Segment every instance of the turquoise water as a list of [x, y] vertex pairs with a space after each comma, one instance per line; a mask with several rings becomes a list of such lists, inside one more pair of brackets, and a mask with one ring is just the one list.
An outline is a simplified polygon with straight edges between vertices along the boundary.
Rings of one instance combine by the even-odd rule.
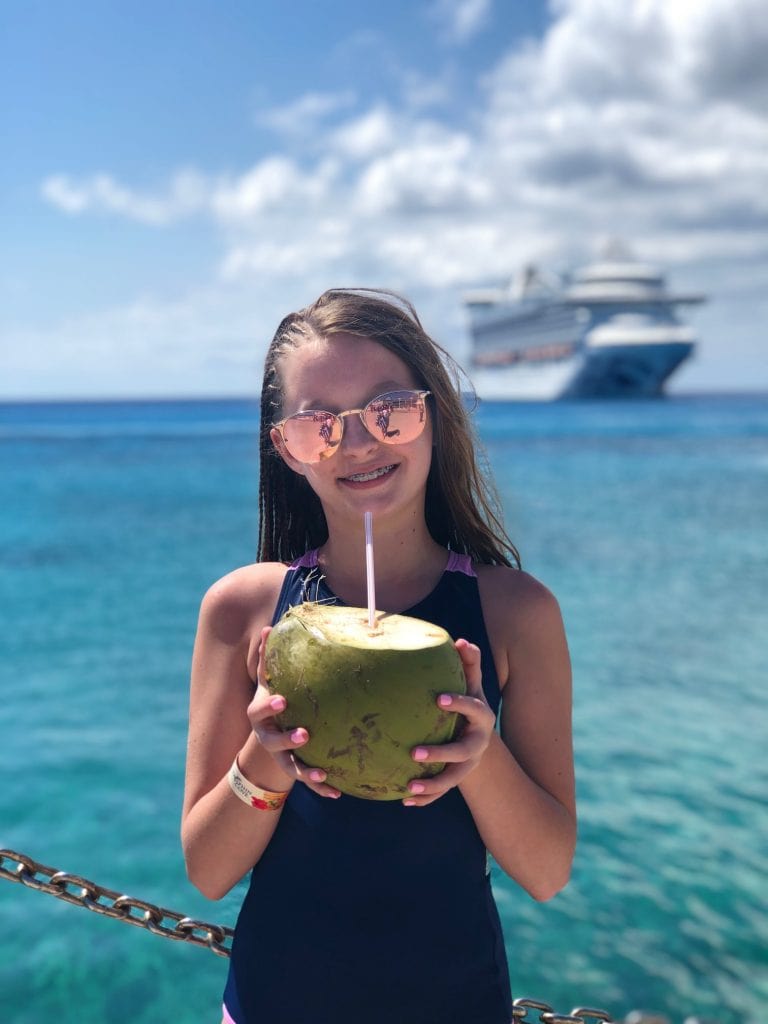
[[[573, 655], [580, 837], [572, 882], [555, 900], [541, 906], [496, 876], [515, 993], [545, 1000], [563, 1012], [576, 1005], [602, 1006], [619, 1018], [635, 1007], [663, 1012], [676, 1024], [692, 1013], [726, 1024], [762, 1024], [768, 1014], [768, 757], [768, 613], [768, 399], [730, 397], [627, 404], [482, 406], [477, 419], [524, 565], [552, 588], [561, 601]], [[0, 405], [0, 674], [0, 844], [138, 897], [208, 920], [233, 924], [242, 889], [211, 905], [185, 879], [178, 837], [187, 708], [188, 667], [200, 596], [212, 580], [255, 555], [257, 482], [256, 407], [245, 402]], [[159, 939], [0, 880], [0, 999], [3, 1023], [216, 1024], [226, 962], [203, 950]]]

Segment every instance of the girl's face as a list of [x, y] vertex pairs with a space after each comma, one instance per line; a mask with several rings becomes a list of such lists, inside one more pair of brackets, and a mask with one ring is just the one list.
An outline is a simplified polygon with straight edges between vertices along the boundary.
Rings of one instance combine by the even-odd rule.
[[[343, 520], [361, 524], [364, 510], [372, 510], [374, 518], [423, 516], [425, 487], [432, 456], [432, 427], [428, 410], [424, 430], [415, 440], [401, 444], [384, 444], [368, 432], [356, 414], [344, 417], [343, 438], [331, 456], [312, 463], [301, 462], [288, 453], [278, 429], [271, 430], [272, 441], [288, 465], [304, 476], [321, 501], [328, 521]], [[290, 349], [281, 360], [280, 371], [283, 384], [283, 415], [288, 416], [305, 409], [320, 409], [335, 413], [364, 407], [371, 399], [388, 391], [421, 388], [410, 368], [396, 355], [373, 340], [345, 334], [338, 334]]]

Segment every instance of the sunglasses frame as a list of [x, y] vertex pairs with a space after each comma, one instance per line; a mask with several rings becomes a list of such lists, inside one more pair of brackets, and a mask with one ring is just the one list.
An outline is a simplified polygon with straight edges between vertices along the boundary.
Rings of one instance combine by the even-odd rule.
[[[341, 424], [341, 432], [338, 442], [329, 449], [322, 451], [314, 464], [332, 456], [339, 448], [343, 439], [346, 417], [351, 415], [358, 414], [363, 427], [370, 436], [381, 443], [393, 445], [411, 442], [394, 440], [389, 442], [383, 441], [372, 432], [366, 423], [364, 417], [365, 411], [376, 402], [390, 395], [399, 394], [414, 396], [421, 402], [426, 413], [426, 398], [432, 394], [431, 390], [402, 388], [388, 391], [374, 397], [362, 407], [354, 408], [336, 413], [321, 409], [311, 409], [301, 410], [286, 417], [272, 425], [279, 433], [288, 453], [298, 461], [306, 462], [291, 453], [284, 431], [285, 424], [294, 417], [304, 415], [308, 413], [321, 413], [338, 419]], [[411, 440], [415, 440], [423, 431], [423, 425], [418, 434]], [[426, 415], [423, 422], [426, 424]]]

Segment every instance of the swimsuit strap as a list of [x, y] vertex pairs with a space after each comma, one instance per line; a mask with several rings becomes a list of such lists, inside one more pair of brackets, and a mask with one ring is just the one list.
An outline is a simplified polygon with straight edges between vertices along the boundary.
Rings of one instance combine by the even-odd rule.
[[471, 577], [477, 577], [477, 574], [473, 566], [471, 556], [450, 551], [448, 560], [445, 571], [450, 572], [459, 572]]
[[318, 564], [318, 549], [312, 549], [312, 550], [305, 552], [302, 556], [291, 563], [288, 570], [294, 570], [300, 568], [315, 568]]

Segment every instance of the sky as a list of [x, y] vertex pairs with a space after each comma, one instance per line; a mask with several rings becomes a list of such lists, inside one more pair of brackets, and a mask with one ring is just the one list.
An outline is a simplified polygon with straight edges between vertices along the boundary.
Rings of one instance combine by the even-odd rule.
[[258, 394], [264, 351], [282, 315], [309, 303], [328, 286], [392, 287], [415, 301], [426, 328], [461, 361], [468, 357], [468, 329], [461, 294], [470, 287], [507, 281], [527, 262], [562, 273], [594, 258], [609, 239], [621, 238], [639, 258], [662, 267], [673, 290], [704, 293], [709, 301], [687, 313], [700, 338], [696, 356], [674, 377], [672, 391], [768, 390], [768, 12], [764, 0], [462, 0], [163, 0], [2, 0], [0, 18], [0, 399], [249, 395]]

